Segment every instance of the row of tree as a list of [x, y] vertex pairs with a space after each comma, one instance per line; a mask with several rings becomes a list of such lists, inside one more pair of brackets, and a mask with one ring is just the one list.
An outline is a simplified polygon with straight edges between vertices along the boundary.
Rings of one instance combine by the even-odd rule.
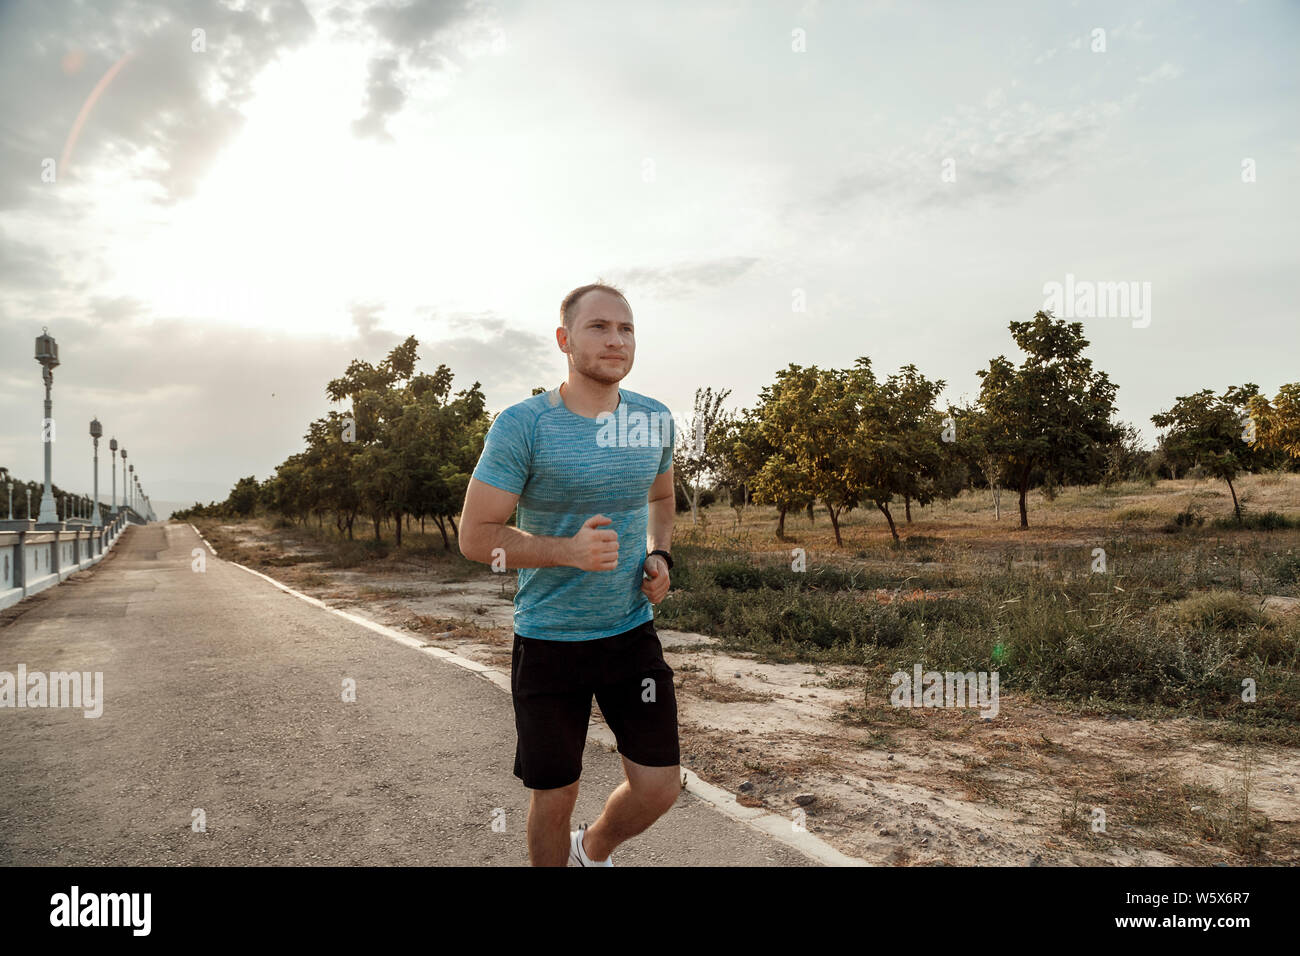
[[1116, 386], [1086, 358], [1082, 323], [1066, 323], [1041, 310], [1032, 320], [1010, 323], [1011, 334], [1025, 356], [1019, 367], [1001, 355], [977, 372], [982, 382], [977, 401], [940, 410], [934, 403], [946, 382], [928, 380], [912, 364], [881, 380], [863, 356], [849, 370], [788, 365], [760, 395], [758, 405], [735, 416], [721, 408], [728, 391], [697, 390], [693, 420], [675, 451], [675, 472], [693, 502], [711, 480], [741, 507], [751, 501], [777, 508], [779, 537], [787, 514], [823, 503], [839, 544], [841, 514], [863, 505], [879, 509], [896, 541], [899, 536], [891, 504], [901, 503], [910, 522], [912, 505], [955, 496], [964, 486], [992, 488], [997, 509], [1002, 486], [1017, 492], [1021, 527], [1028, 527], [1027, 496], [1032, 487], [1103, 483], [1166, 471], [1174, 478], [1192, 468], [1229, 483], [1238, 520], [1242, 517], [1233, 482], [1240, 473], [1300, 465], [1300, 384], [1286, 385], [1270, 403], [1253, 384], [1231, 387], [1218, 396], [1211, 389], [1179, 397], [1173, 407], [1151, 418], [1164, 431], [1154, 451], [1144, 449], [1136, 426], [1114, 421]]
[[260, 506], [298, 522], [329, 517], [340, 532], [352, 538], [356, 519], [369, 520], [378, 541], [382, 524], [392, 519], [400, 546], [404, 518], [434, 521], [449, 549], [470, 476], [481, 452], [490, 420], [479, 383], [452, 395], [453, 372], [442, 364], [431, 374], [415, 372], [418, 340], [410, 336], [377, 366], [355, 359], [342, 376], [329, 382], [325, 392], [334, 403], [348, 402], [347, 411], [332, 411], [308, 425], [305, 450], [288, 457], [267, 480], [259, 484], [254, 477], [241, 479], [223, 504], [197, 505], [175, 516], [251, 514]]
[[[716, 494], [742, 508], [752, 502], [776, 507], [781, 537], [787, 514], [823, 504], [841, 545], [840, 519], [858, 506], [878, 508], [896, 541], [899, 537], [893, 506], [901, 505], [909, 522], [913, 503], [922, 506], [978, 486], [997, 491], [1005, 486], [1018, 494], [1021, 527], [1028, 527], [1027, 494], [1032, 487], [1111, 482], [1157, 471], [1176, 477], [1194, 466], [1231, 484], [1240, 472], [1300, 465], [1300, 385], [1286, 385], [1270, 403], [1253, 384], [1179, 397], [1173, 407], [1151, 418], [1164, 431], [1155, 450], [1144, 449], [1135, 426], [1114, 422], [1116, 386], [1084, 356], [1082, 323], [1066, 323], [1041, 310], [1029, 321], [1010, 323], [1011, 336], [1026, 356], [1019, 366], [1000, 355], [978, 372], [982, 385], [974, 403], [937, 407], [946, 382], [929, 380], [912, 364], [882, 379], [864, 356], [846, 370], [788, 365], [761, 391], [757, 405], [735, 414], [722, 408], [730, 390], [699, 389], [692, 419], [680, 431], [673, 455], [678, 505], [693, 515]], [[479, 384], [452, 394], [452, 372], [443, 364], [432, 374], [415, 374], [417, 341], [411, 336], [376, 367], [359, 360], [326, 386], [330, 400], [350, 406], [310, 423], [305, 450], [287, 458], [265, 482], [241, 478], [224, 504], [197, 505], [176, 516], [250, 514], [260, 506], [296, 521], [328, 518], [350, 538], [357, 517], [371, 521], [377, 541], [384, 522], [393, 521], [400, 546], [403, 519], [435, 522], [447, 548], [491, 420]]]

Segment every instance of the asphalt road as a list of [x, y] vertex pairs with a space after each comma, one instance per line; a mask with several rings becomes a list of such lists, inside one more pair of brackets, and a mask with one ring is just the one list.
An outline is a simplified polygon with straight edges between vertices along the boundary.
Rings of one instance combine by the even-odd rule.
[[[0, 865], [525, 865], [528, 792], [512, 774], [515, 734], [510, 697], [470, 672], [408, 648], [294, 597], [208, 553], [204, 572], [192, 570], [192, 549], [202, 544], [188, 524], [132, 526], [102, 563], [0, 614], [0, 670], [103, 672], [103, 716], [91, 719], [76, 709], [0, 707]], [[649, 831], [615, 850], [615, 865], [815, 866], [806, 856], [719, 813], [687, 791]], [[574, 823], [595, 820], [609, 792], [623, 779], [619, 757], [589, 742]], [[355, 680], [356, 702], [342, 701], [345, 679]], [[196, 810], [202, 810], [207, 832], [192, 830]], [[494, 816], [505, 820], [504, 832], [493, 831]]]

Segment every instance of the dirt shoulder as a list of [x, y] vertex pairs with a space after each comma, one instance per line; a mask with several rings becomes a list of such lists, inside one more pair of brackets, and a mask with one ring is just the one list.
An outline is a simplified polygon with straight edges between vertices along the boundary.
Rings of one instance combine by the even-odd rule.
[[[737, 795], [737, 801], [788, 816], [805, 813], [807, 828], [846, 853], [883, 865], [1031, 865], [1294, 864], [1300, 861], [1300, 751], [1289, 748], [1223, 744], [1205, 738], [1192, 718], [1151, 720], [1084, 714], [1002, 692], [997, 717], [985, 722], [976, 711], [941, 708], [902, 710], [866, 701], [861, 667], [761, 662], [750, 655], [725, 652], [709, 636], [658, 628], [667, 661], [675, 671], [683, 764], [704, 779]], [[200, 524], [200, 529], [222, 556], [254, 567], [295, 589], [509, 673], [512, 643], [513, 577], [489, 574], [459, 580], [440, 571], [435, 560], [393, 559], [353, 569], [332, 569], [305, 548], [253, 522]]]

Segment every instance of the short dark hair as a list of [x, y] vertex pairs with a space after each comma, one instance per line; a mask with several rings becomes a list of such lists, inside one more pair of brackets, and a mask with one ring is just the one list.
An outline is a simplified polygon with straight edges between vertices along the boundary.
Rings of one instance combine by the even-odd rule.
[[573, 320], [576, 315], [581, 297], [588, 292], [595, 290], [601, 290], [620, 296], [628, 307], [630, 313], [631, 307], [621, 290], [605, 282], [597, 282], [573, 289], [564, 298], [561, 304], [561, 317], [562, 323], [566, 329], [571, 331]]

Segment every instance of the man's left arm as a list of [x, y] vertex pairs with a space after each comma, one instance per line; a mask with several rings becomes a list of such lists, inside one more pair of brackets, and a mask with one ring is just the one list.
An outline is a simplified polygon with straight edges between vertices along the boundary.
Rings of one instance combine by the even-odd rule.
[[[671, 538], [675, 517], [675, 497], [673, 481], [673, 469], [671, 464], [668, 469], [656, 477], [648, 494], [647, 552], [653, 550], [671, 551]], [[667, 563], [661, 555], [649, 555], [645, 561], [644, 569], [649, 578], [642, 581], [642, 591], [653, 604], [658, 604], [668, 592], [670, 581]]]

